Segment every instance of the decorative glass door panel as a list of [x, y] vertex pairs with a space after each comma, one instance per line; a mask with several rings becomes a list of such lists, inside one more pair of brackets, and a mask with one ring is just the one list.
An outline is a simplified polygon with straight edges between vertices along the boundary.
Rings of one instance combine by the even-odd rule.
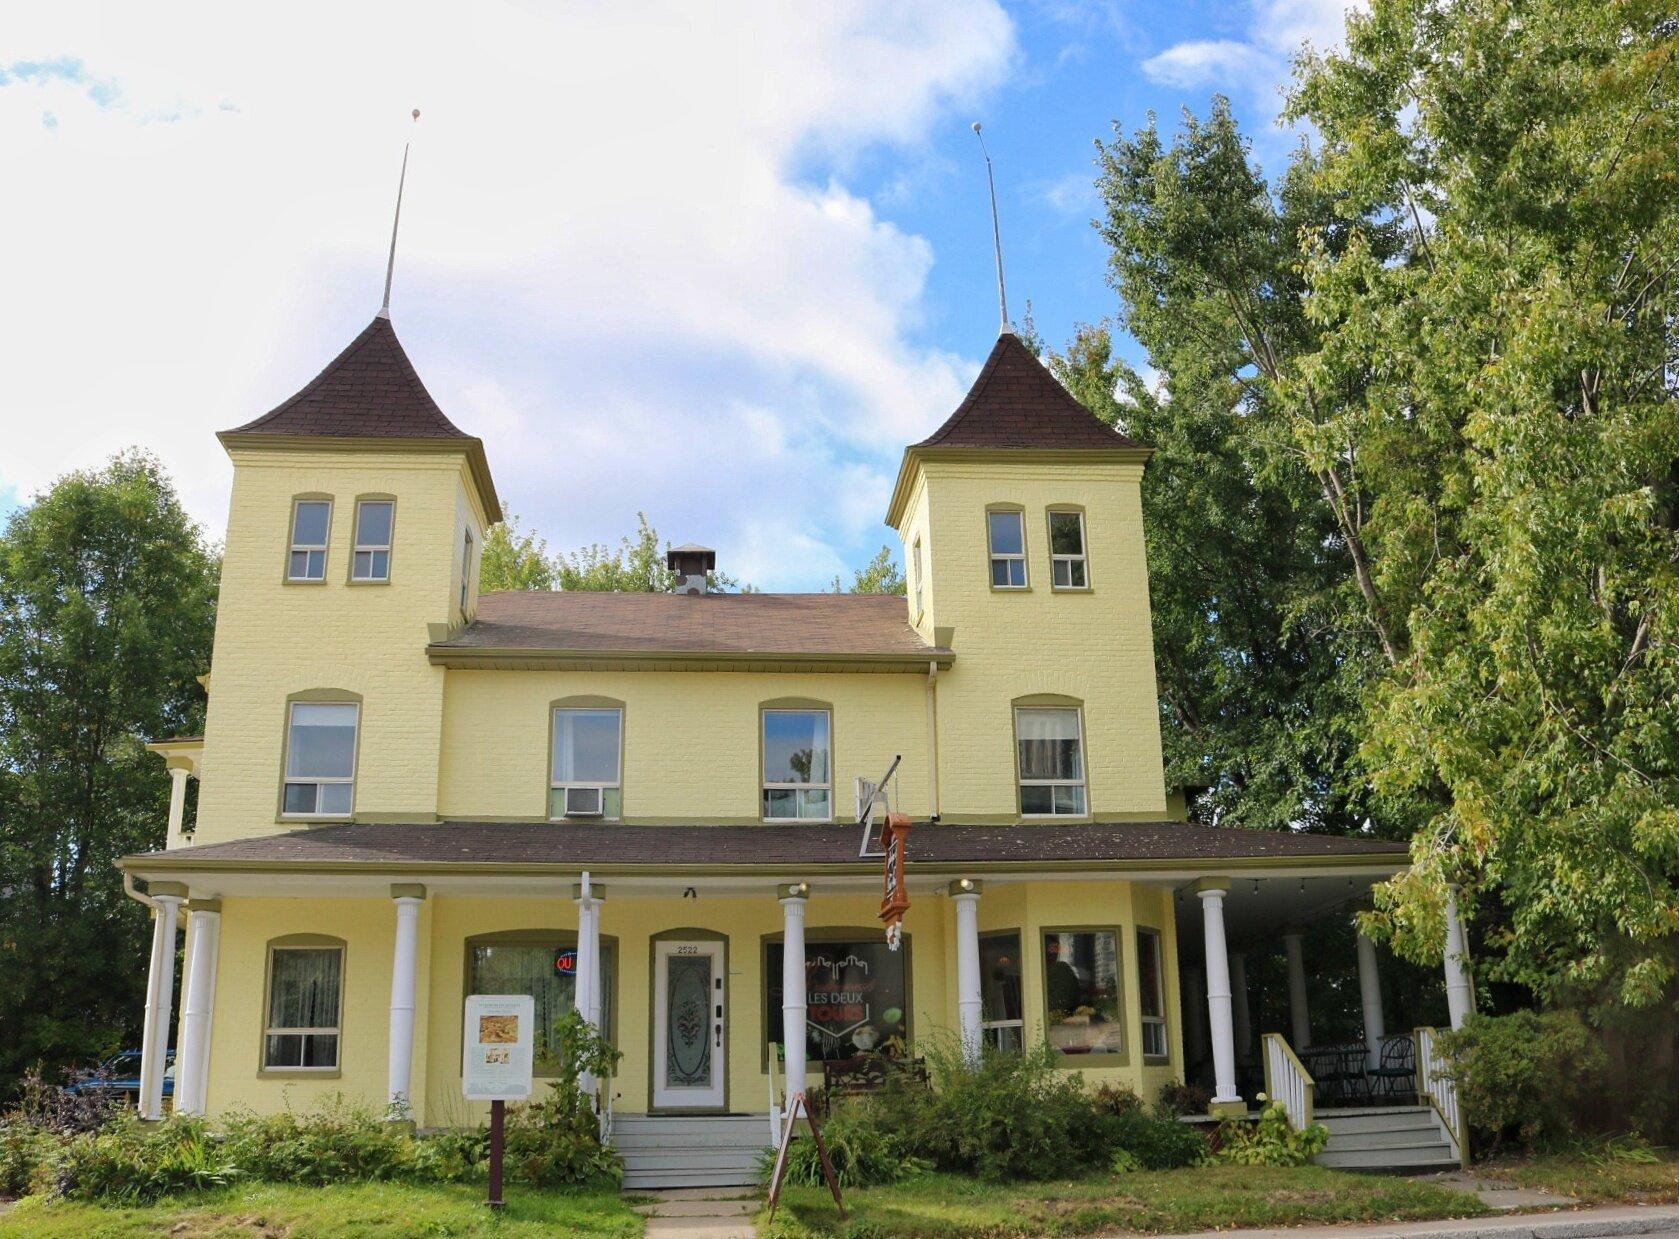
[[660, 941], [655, 943], [654, 1010], [654, 1106], [659, 1108], [718, 1109], [724, 1108], [725, 1049], [724, 1045], [725, 989], [722, 943], [714, 941]]

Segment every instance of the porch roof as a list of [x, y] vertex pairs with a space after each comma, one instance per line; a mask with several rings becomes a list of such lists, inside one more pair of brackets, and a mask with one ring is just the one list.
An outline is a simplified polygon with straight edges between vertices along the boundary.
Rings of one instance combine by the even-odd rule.
[[[429, 824], [351, 823], [124, 857], [122, 868], [141, 873], [183, 870], [450, 871], [591, 869], [598, 872], [763, 872], [769, 870], [879, 872], [880, 860], [858, 858], [859, 828], [856, 824], [788, 825], [662, 825], [455, 821]], [[1406, 846], [1381, 840], [1213, 827], [1181, 822], [977, 825], [939, 822], [916, 824], [910, 836], [910, 859], [921, 870], [949, 868], [1052, 871], [1192, 868], [1206, 873], [1221, 868], [1382, 866], [1395, 871], [1405, 864]]]

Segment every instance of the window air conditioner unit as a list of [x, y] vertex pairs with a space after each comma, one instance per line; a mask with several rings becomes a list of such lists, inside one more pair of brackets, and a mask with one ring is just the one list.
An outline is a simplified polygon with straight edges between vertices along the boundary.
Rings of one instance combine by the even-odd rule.
[[603, 787], [569, 787], [564, 790], [564, 816], [568, 818], [577, 817], [601, 817], [603, 813]]

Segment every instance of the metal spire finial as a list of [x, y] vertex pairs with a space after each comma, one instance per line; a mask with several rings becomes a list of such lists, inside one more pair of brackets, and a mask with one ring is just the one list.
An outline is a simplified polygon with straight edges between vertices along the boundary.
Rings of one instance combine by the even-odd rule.
[[[410, 143], [405, 142], [404, 152], [399, 180], [399, 186], [393, 223], [382, 305], [378, 313], [378, 317], [390, 319], [390, 304], [398, 230]], [[415, 108], [411, 114], [413, 121], [417, 122], [421, 113]]]
[[1013, 334], [1014, 329], [1007, 312], [1006, 295], [994, 179], [991, 160], [983, 136], [981, 123], [975, 120], [971, 127], [978, 138], [986, 162], [994, 240], [994, 247], [997, 276], [1001, 325], [1001, 333]]

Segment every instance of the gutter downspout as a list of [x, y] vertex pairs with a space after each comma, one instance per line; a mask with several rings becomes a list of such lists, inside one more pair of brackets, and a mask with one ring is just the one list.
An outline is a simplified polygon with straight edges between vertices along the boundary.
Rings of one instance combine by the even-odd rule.
[[939, 765], [937, 711], [937, 689], [938, 666], [937, 661], [929, 661], [925, 692], [927, 724], [928, 768], [928, 788], [930, 816], [936, 819], [941, 815], [938, 769]]
[[123, 892], [129, 897], [141, 903], [149, 909], [155, 912], [156, 908], [155, 901], [148, 895], [138, 891], [134, 885], [134, 873], [125, 869], [123, 873]]

